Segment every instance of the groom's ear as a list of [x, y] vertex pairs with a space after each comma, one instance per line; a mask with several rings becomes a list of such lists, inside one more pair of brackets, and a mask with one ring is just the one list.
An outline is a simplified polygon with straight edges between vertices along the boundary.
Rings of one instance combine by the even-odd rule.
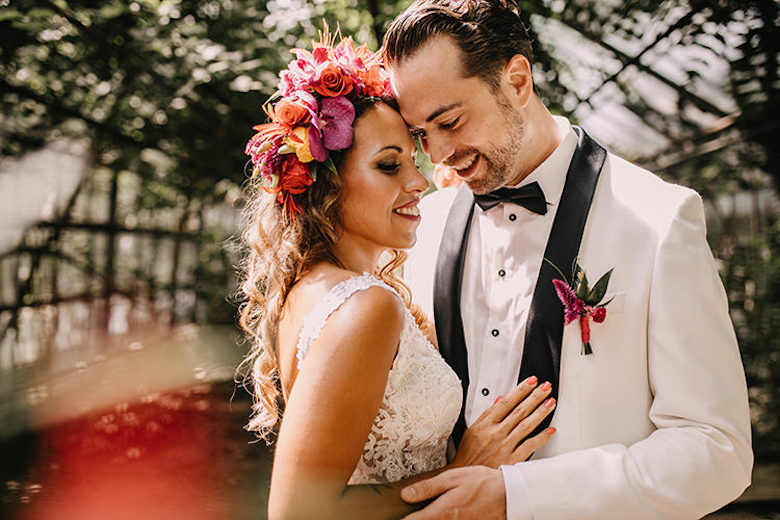
[[530, 63], [526, 57], [519, 53], [511, 58], [504, 68], [504, 74], [505, 88], [508, 88], [512, 96], [513, 103], [520, 108], [524, 108], [530, 100], [533, 92], [533, 82]]

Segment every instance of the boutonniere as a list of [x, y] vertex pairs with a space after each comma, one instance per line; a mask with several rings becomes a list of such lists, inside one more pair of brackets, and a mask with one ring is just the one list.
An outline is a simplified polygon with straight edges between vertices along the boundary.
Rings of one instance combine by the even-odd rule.
[[571, 284], [567, 282], [564, 275], [557, 267], [553, 266], [561, 275], [563, 279], [554, 279], [553, 283], [558, 297], [564, 306], [564, 326], [578, 319], [581, 332], [582, 348], [581, 355], [593, 354], [590, 342], [590, 321], [591, 317], [595, 323], [601, 323], [605, 320], [607, 312], [606, 306], [613, 300], [602, 302], [607, 290], [609, 281], [614, 268], [602, 275], [591, 289], [585, 270], [575, 261]]

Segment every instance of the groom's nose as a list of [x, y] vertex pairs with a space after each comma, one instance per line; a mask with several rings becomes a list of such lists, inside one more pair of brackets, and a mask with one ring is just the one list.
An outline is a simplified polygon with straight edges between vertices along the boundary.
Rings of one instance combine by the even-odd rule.
[[452, 141], [445, 135], [441, 132], [432, 132], [421, 139], [421, 145], [424, 152], [430, 156], [432, 163], [439, 164], [443, 163], [452, 155], [454, 148]]

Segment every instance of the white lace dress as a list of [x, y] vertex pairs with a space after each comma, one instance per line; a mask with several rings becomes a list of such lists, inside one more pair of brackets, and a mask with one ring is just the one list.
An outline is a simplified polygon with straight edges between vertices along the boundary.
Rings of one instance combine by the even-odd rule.
[[[348, 484], [361, 484], [394, 482], [417, 474], [445, 466], [447, 442], [460, 411], [462, 396], [461, 384], [457, 376], [419, 329], [407, 308], [397, 353], [390, 371], [383, 399], [359, 461]], [[297, 345], [298, 369], [305, 370], [304, 358], [330, 315], [336, 310], [355, 292], [376, 286], [384, 288], [398, 296], [393, 288], [371, 275], [366, 273], [336, 284], [304, 319]]]

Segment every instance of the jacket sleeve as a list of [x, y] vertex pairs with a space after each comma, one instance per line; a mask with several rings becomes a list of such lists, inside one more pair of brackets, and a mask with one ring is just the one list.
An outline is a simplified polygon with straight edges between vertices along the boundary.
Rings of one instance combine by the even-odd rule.
[[[661, 239], [656, 253], [649, 301], [647, 347], [649, 383], [653, 398], [649, 416], [656, 429], [646, 438], [632, 445], [610, 444], [503, 467], [507, 490], [513, 489], [513, 478], [523, 478], [534, 520], [560, 519], [697, 519], [715, 510], [739, 496], [749, 484], [753, 459], [750, 441], [750, 424], [746, 384], [736, 339], [728, 312], [726, 296], [707, 242], [702, 201], [691, 191], [683, 200]], [[508, 497], [508, 519], [517, 518], [511, 506], [513, 497]]]

